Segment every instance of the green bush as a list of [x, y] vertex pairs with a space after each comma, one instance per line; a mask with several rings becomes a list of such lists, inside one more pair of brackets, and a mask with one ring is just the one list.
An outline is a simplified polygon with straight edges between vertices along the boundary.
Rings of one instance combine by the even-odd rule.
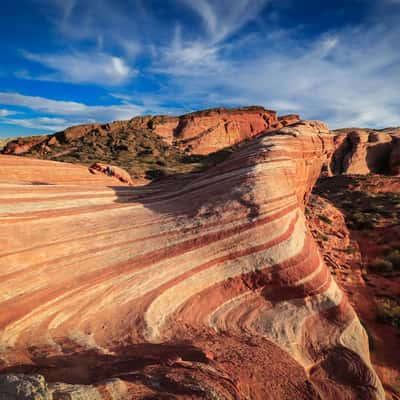
[[369, 264], [369, 268], [375, 272], [380, 273], [391, 272], [393, 269], [393, 265], [391, 261], [383, 258], [376, 258]]
[[392, 264], [395, 269], [400, 269], [400, 250], [392, 250], [387, 256], [387, 260], [389, 260]]
[[355, 248], [350, 245], [351, 246], [349, 246], [343, 251], [347, 254], [354, 254], [355, 252]]
[[400, 329], [400, 305], [396, 301], [391, 299], [385, 298], [386, 299], [381, 299], [377, 301], [377, 317], [378, 321], [384, 323], [392, 325]]
[[328, 217], [324, 215], [318, 215], [319, 219], [324, 222], [328, 224], [332, 224], [332, 220]]

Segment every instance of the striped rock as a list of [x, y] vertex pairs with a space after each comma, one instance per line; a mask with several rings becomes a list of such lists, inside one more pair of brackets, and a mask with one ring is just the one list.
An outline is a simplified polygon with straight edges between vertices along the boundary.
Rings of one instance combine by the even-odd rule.
[[[43, 161], [29, 160], [14, 168], [27, 173], [7, 172], [8, 165], [16, 158], [0, 156], [0, 183], [0, 366], [3, 373], [40, 373], [50, 382], [65, 382], [72, 385], [91, 385], [117, 378], [123, 383], [127, 398], [308, 399], [384, 399], [384, 391], [370, 363], [367, 336], [350, 304], [329, 273], [306, 226], [303, 208], [322, 166], [334, 149], [332, 137], [323, 123], [307, 121], [255, 139], [244, 145], [227, 160], [206, 172], [173, 178], [139, 188], [107, 185], [102, 176], [92, 176], [78, 183], [73, 173], [69, 184], [66, 169], [73, 170], [71, 165], [51, 163], [51, 172], [43, 171], [43, 179], [30, 171], [43, 165]], [[31, 175], [32, 181], [47, 180], [54, 185], [26, 185]], [[108, 388], [104, 398], [113, 398]], [[58, 175], [64, 179], [51, 179], [51, 174]]]

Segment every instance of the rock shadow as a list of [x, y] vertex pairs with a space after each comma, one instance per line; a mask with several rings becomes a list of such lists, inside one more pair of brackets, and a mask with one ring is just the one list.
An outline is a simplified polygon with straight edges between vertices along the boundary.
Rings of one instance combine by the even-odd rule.
[[188, 342], [171, 344], [167, 343], [157, 344], [146, 343], [130, 345], [116, 349], [113, 353], [103, 354], [93, 350], [47, 357], [32, 357], [32, 364], [24, 364], [3, 368], [0, 373], [5, 374], [21, 373], [26, 374], [42, 374], [48, 382], [62, 382], [70, 384], [92, 384], [113, 378], [124, 377], [135, 373], [140, 374], [147, 367], [167, 367], [173, 365], [177, 360], [184, 361], [206, 363], [208, 360], [201, 349]]

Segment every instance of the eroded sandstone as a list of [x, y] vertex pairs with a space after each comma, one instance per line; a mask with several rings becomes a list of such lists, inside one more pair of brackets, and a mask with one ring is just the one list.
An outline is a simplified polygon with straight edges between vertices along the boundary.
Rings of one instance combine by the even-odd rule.
[[85, 137], [89, 134], [95, 133], [101, 136], [110, 135], [117, 135], [129, 129], [134, 133], [135, 130], [147, 130], [160, 136], [169, 144], [189, 154], [208, 154], [243, 141], [266, 131], [275, 130], [299, 122], [299, 116], [294, 114], [278, 117], [276, 112], [264, 109], [263, 107], [253, 106], [232, 109], [224, 108], [217, 108], [195, 112], [177, 117], [173, 116], [152, 116], [136, 117], [128, 121], [117, 121], [106, 124], [90, 124], [71, 127], [61, 132], [46, 136], [34, 137], [28, 139], [22, 138], [9, 142], [3, 150], [4, 154], [25, 154], [35, 147], [38, 152], [44, 156], [52, 153], [56, 147], [66, 143], [72, 143]]
[[[384, 399], [383, 389], [370, 363], [367, 336], [348, 300], [332, 278], [306, 225], [303, 210], [311, 189], [334, 149], [333, 138], [326, 126], [318, 122], [307, 121], [250, 140], [225, 161], [203, 173], [172, 178], [142, 187], [112, 187], [99, 181], [74, 184], [28, 185], [26, 180], [1, 178], [0, 195], [0, 241], [3, 245], [0, 256], [0, 365], [3, 373], [38, 371], [49, 381], [80, 385], [92, 385], [113, 378], [121, 378], [130, 398], [160, 398], [287, 399]], [[41, 161], [30, 160], [25, 176]], [[12, 159], [0, 155], [0, 165]], [[53, 162], [53, 173], [63, 165]]]
[[367, 129], [345, 129], [334, 132], [335, 138], [335, 151], [329, 165], [330, 173], [337, 174], [359, 174], [363, 175], [371, 173], [397, 174], [397, 150], [400, 133], [400, 129], [388, 129], [379, 131]]

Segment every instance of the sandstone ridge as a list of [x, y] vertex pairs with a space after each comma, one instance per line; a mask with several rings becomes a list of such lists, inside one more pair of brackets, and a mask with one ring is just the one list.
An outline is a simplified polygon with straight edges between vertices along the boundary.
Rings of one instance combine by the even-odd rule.
[[[238, 399], [384, 399], [384, 391], [370, 363], [367, 336], [348, 300], [332, 278], [306, 225], [303, 209], [321, 169], [334, 152], [333, 137], [324, 123], [305, 121], [250, 140], [219, 165], [202, 173], [176, 177], [139, 187], [117, 187], [119, 181], [111, 177], [92, 175], [92, 179], [113, 179], [117, 183], [111, 187], [98, 181], [78, 184], [28, 185], [26, 181], [0, 178], [0, 242], [5, 244], [0, 253], [0, 370], [16, 381], [25, 379], [20, 374], [42, 374], [50, 386], [57, 382], [97, 390], [99, 398], [117, 398], [123, 389], [125, 398]], [[6, 172], [2, 165], [16, 158], [0, 156], [0, 175]], [[27, 177], [34, 164], [44, 161], [33, 160], [25, 166]], [[64, 164], [53, 163], [53, 171]], [[43, 386], [43, 379], [36, 376], [36, 380]]]

